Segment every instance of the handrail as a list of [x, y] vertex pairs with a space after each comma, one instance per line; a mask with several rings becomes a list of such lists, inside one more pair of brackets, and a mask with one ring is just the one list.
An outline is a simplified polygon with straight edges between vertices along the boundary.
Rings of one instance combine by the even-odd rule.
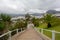
[[60, 33], [60, 32], [54, 30], [50, 30], [41, 28], [36, 28], [39, 29], [43, 29], [43, 30], [52, 32], [53, 31], [56, 33]]
[[[35, 26], [35, 29], [40, 30], [41, 30], [42, 35], [45, 29], [45, 31], [53, 32], [52, 33], [52, 40], [55, 40], [55, 33], [59, 33], [60, 35], [60, 32], [58, 32], [54, 30], [50, 30], [41, 28], [36, 28]], [[39, 30], [39, 32], [40, 32], [40, 31]]]
[[[11, 40], [11, 34], [13, 31], [17, 31], [16, 32], [18, 35], [18, 30], [20, 29], [14, 29], [16, 30], [8, 31], [8, 32], [1, 35], [0, 34], [0, 38], [8, 34], [9, 35], [9, 39], [7, 40]], [[21, 33], [23, 29], [21, 27]]]
[[1, 35], [0, 34], [0, 38], [8, 34], [10, 32], [6, 32], [8, 33], [5, 33]]

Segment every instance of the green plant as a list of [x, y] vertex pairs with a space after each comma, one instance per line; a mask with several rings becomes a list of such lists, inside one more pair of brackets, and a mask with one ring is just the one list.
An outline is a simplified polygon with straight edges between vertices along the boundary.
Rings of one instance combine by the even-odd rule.
[[52, 18], [53, 20], [53, 15], [51, 14], [45, 14], [43, 17], [43, 21], [48, 24], [47, 25], [48, 28], [52, 26], [51, 23]]
[[5, 26], [3, 22], [0, 22], [0, 31], [4, 30]]
[[27, 21], [23, 20], [21, 20], [21, 19], [17, 21], [15, 25], [15, 28], [23, 28], [27, 26]]
[[39, 26], [39, 19], [34, 17], [33, 16], [32, 20], [31, 20], [35, 27], [36, 25], [36, 27]]
[[3, 26], [1, 26], [1, 30], [3, 27], [4, 26], [4, 33], [8, 31], [9, 29], [9, 27], [11, 23], [11, 17], [9, 15], [5, 14], [1, 14], [0, 16], [1, 20], [2, 18], [1, 23], [4, 23], [2, 24]]
[[25, 18], [28, 22], [29, 21], [31, 16], [29, 16], [31, 15], [27, 13], [25, 16]]

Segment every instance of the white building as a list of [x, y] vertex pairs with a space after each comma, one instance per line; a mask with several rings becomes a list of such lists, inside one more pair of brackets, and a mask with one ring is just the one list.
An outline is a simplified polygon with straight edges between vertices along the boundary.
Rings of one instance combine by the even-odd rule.
[[25, 19], [25, 17], [24, 16], [21, 16], [17, 17], [11, 18], [11, 21], [15, 22], [19, 19]]

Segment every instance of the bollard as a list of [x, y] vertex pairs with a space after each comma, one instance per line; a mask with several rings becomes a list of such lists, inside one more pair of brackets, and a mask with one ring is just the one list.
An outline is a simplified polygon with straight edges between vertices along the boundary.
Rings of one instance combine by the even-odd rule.
[[16, 29], [17, 31], [17, 35], [18, 33], [18, 29]]
[[11, 40], [11, 31], [9, 31], [9, 40]]
[[21, 31], [22, 33], [22, 29], [21, 27]]
[[41, 29], [41, 33], [43, 34], [43, 29]]
[[52, 31], [52, 40], [55, 40], [55, 31]]

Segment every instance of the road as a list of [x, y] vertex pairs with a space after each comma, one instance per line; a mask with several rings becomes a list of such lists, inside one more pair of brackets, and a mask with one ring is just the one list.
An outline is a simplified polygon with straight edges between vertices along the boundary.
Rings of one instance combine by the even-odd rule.
[[16, 35], [12, 37], [12, 40], [49, 40], [47, 39], [41, 38], [43, 37], [39, 35], [38, 32], [35, 31], [31, 24], [27, 25], [29, 26], [24, 33], [20, 34], [19, 32], [17, 37], [17, 35]]

